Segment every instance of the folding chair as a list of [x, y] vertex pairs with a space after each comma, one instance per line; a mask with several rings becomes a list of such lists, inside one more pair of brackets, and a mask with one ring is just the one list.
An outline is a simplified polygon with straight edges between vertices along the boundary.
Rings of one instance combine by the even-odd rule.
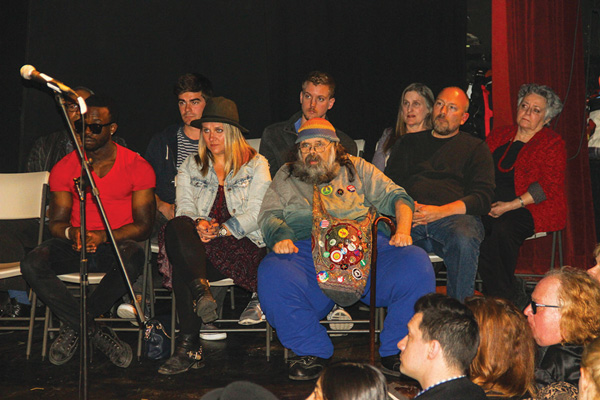
[[[45, 214], [46, 197], [48, 189], [49, 172], [43, 172], [8, 174], [0, 174], [0, 220], [38, 219], [39, 226], [37, 245], [42, 242]], [[43, 320], [43, 318], [35, 318], [36, 303], [37, 299], [35, 293], [31, 293], [31, 312], [29, 317], [0, 318], [0, 322], [11, 322], [7, 325], [0, 325], [0, 330], [29, 330], [25, 357], [30, 358], [34, 324], [36, 320]], [[20, 261], [6, 263], [0, 263], [0, 279], [6, 279], [21, 276]], [[15, 322], [23, 322], [28, 321], [27, 325], [14, 325]]]

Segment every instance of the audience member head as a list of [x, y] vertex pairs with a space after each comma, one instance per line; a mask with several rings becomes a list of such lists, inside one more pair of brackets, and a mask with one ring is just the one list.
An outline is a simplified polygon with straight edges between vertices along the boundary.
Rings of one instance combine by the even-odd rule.
[[314, 71], [309, 73], [303, 82], [300, 94], [300, 101], [302, 112], [303, 123], [304, 122], [313, 118], [324, 118], [328, 110], [332, 108], [335, 102], [334, 93], [335, 95], [335, 82], [332, 76], [327, 73], [318, 71]]
[[[291, 154], [289, 166], [289, 174], [305, 182], [312, 184], [319, 184], [329, 182], [338, 175], [341, 166], [345, 166], [350, 167], [351, 163], [348, 158], [345, 150], [340, 143], [334, 127], [328, 120], [321, 118], [314, 118], [304, 122], [298, 131], [298, 135], [295, 151]], [[351, 177], [354, 169], [350, 168]]]
[[197, 93], [201, 93], [205, 100], [207, 100], [213, 96], [213, 87], [211, 81], [207, 78], [201, 74], [193, 72], [195, 73], [187, 73], [179, 76], [173, 90], [174, 94], [177, 96], [187, 92]]
[[461, 125], [465, 123], [469, 116], [468, 112], [469, 104], [469, 100], [463, 90], [457, 87], [447, 87], [441, 91], [437, 97], [433, 107], [433, 116], [434, 136], [440, 138], [451, 137], [458, 134]]
[[517, 307], [507, 300], [498, 298], [472, 297], [465, 300], [466, 306], [470, 308], [479, 326], [480, 342], [476, 355], [470, 366], [470, 377], [472, 381], [480, 386], [488, 393], [494, 392], [499, 394], [503, 397], [522, 397], [528, 393], [533, 395], [535, 391], [535, 363], [536, 345], [524, 315]]
[[81, 143], [81, 137], [83, 125], [81, 118], [73, 122], [73, 127], [78, 134], [77, 139], [78, 143], [83, 146], [87, 152], [94, 152], [103, 148], [112, 142], [112, 136], [116, 131], [118, 127], [117, 123], [118, 117], [118, 109], [115, 102], [111, 98], [98, 95], [92, 95], [86, 100], [87, 110], [84, 117], [85, 125], [85, 141]]
[[[73, 122], [81, 118], [79, 106], [75, 99], [67, 97], [65, 99], [67, 111], [67, 115], [70, 121]], [[92, 90], [82, 86], [78, 86], [74, 90], [79, 96], [85, 100], [95, 93]]]
[[568, 343], [578, 345], [585, 345], [600, 335], [600, 287], [597, 281], [590, 276], [584, 271], [568, 267], [564, 267], [560, 269], [551, 270], [537, 285], [532, 295], [532, 300], [524, 312], [527, 318], [535, 340], [539, 346], [547, 346], [562, 343]]
[[595, 266], [600, 266], [600, 243], [598, 243], [594, 249], [593, 254], [593, 255], [595, 262]]
[[367, 364], [345, 362], [332, 365], [324, 369], [316, 384], [315, 389], [306, 400], [383, 400], [387, 399], [387, 384], [384, 375], [376, 368]]
[[241, 167], [256, 155], [256, 151], [247, 143], [242, 133], [249, 132], [239, 122], [239, 116], [236, 104], [231, 100], [221, 97], [210, 98], [201, 119], [193, 121], [191, 125], [201, 130], [198, 146], [198, 153], [196, 161], [200, 167], [202, 175], [206, 175], [210, 166], [209, 160], [214, 162], [216, 158], [223, 157], [225, 174], [233, 171], [234, 176]]
[[187, 73], [179, 77], [174, 87], [174, 93], [178, 99], [178, 105], [181, 117], [187, 131], [189, 137], [191, 134], [191, 122], [201, 118], [206, 105], [207, 100], [213, 96], [213, 92], [212, 83], [205, 77], [198, 73]]
[[562, 111], [563, 105], [558, 95], [548, 86], [531, 83], [529, 84], [524, 84], [519, 88], [517, 107], [520, 108], [524, 99], [533, 94], [539, 96], [545, 100], [545, 112], [542, 123], [547, 124]]
[[88, 113], [90, 108], [106, 108], [110, 116], [110, 120], [114, 123], [118, 123], [119, 117], [119, 109], [115, 101], [110, 97], [102, 95], [93, 94], [86, 100], [86, 104], [88, 108]]
[[400, 371], [405, 374], [419, 381], [422, 387], [426, 388], [439, 380], [466, 374], [472, 361], [476, 354], [479, 343], [479, 333], [477, 323], [471, 311], [459, 301], [441, 294], [431, 293], [420, 298], [414, 305], [415, 314], [408, 324], [408, 335], [399, 342], [398, 346], [401, 351], [400, 359], [401, 363]]
[[251, 382], [243, 381], [237, 381], [229, 384], [223, 388], [216, 389], [209, 392], [202, 396], [200, 400], [236, 400], [240, 399], [249, 400], [277, 400], [277, 397], [269, 391], [261, 386]]
[[421, 131], [432, 127], [431, 116], [433, 110], [434, 98], [433, 93], [429, 87], [421, 83], [412, 83], [404, 89], [402, 93], [396, 126], [396, 134], [399, 135]]
[[600, 339], [595, 339], [595, 340], [586, 345], [582, 356], [580, 369], [581, 375], [579, 382], [579, 399], [586, 400], [594, 400], [600, 398]]
[[383, 147], [385, 153], [391, 148], [398, 138], [404, 134], [418, 132], [423, 130], [432, 128], [432, 114], [434, 99], [434, 95], [430, 88], [423, 84], [419, 83], [412, 83], [403, 90], [401, 98], [394, 134], [390, 135]]

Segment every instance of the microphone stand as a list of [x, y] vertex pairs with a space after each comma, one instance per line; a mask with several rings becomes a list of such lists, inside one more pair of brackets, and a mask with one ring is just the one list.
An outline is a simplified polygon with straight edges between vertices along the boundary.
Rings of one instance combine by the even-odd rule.
[[80, 363], [79, 398], [87, 400], [88, 396], [88, 350], [87, 289], [89, 284], [88, 279], [88, 263], [86, 247], [86, 197], [88, 189], [96, 201], [109, 238], [114, 250], [130, 293], [133, 299], [141, 329], [147, 319], [136, 297], [130, 280], [127, 273], [111, 227], [99, 195], [99, 191], [92, 175], [92, 170], [82, 147], [85, 137], [85, 122], [84, 115], [87, 111], [87, 106], [82, 97], [77, 98], [80, 111], [82, 124], [81, 142], [78, 141], [73, 125], [69, 119], [64, 99], [60, 91], [53, 88], [55, 95], [55, 100], [59, 105], [68, 124], [70, 133], [81, 162], [82, 169], [80, 178], [74, 179], [80, 202], [80, 230], [81, 240], [80, 263], [80, 336], [81, 340]]

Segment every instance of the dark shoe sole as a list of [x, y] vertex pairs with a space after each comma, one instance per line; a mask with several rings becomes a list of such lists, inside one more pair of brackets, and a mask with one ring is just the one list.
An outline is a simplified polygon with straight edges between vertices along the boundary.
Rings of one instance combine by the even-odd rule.
[[205, 367], [205, 365], [203, 361], [199, 361], [199, 362], [192, 363], [188, 368], [182, 369], [175, 371], [163, 370], [161, 366], [161, 368], [159, 368], [158, 373], [162, 375], [175, 375], [183, 373], [188, 371], [191, 369], [200, 369], [204, 367]]
[[320, 374], [320, 372], [316, 374], [309, 376], [296, 376], [288, 375], [288, 377], [290, 380], [299, 381], [307, 381], [314, 380], [318, 378]]
[[382, 365], [381, 366], [380, 370], [381, 368], [382, 373], [389, 376], [400, 377], [402, 374], [398, 371], [391, 370]]

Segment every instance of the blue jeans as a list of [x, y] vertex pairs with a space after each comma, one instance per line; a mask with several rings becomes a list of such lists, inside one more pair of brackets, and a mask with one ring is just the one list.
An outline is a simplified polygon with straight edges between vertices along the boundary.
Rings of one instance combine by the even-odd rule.
[[[294, 242], [300, 251], [295, 254], [277, 254], [272, 252], [263, 259], [258, 270], [258, 293], [262, 309], [269, 323], [273, 325], [282, 344], [300, 356], [310, 355], [329, 359], [333, 354], [333, 345], [324, 326], [319, 323], [333, 307], [334, 302], [323, 293], [318, 285], [311, 249], [311, 239]], [[422, 296], [435, 290], [435, 280], [432, 266], [425, 252], [415, 246], [401, 247], [390, 246], [388, 237], [379, 232], [378, 239], [376, 306], [387, 307], [388, 311], [380, 338], [381, 342], [379, 352], [382, 357], [398, 354], [397, 344], [407, 333], [407, 324], [414, 313], [414, 303]], [[370, 279], [369, 277], [361, 302], [368, 304], [370, 299]]]
[[412, 228], [411, 235], [413, 239], [413, 244], [422, 248], [429, 253], [433, 252], [443, 258], [448, 273], [447, 294], [463, 302], [466, 297], [473, 295], [474, 291], [474, 286], [477, 270], [480, 245], [484, 237], [484, 229], [480, 217], [469, 215], [453, 215], [425, 225], [420, 225]]
[[[80, 252], [73, 250], [71, 241], [66, 239], [54, 238], [44, 242], [29, 253], [21, 263], [21, 271], [25, 279], [40, 298], [62, 322], [77, 330], [80, 324], [80, 313], [79, 302], [68, 290], [65, 285], [57, 276], [80, 271]], [[88, 297], [88, 315], [90, 320], [109, 310], [116, 301], [127, 292], [127, 288], [123, 274], [110, 243], [101, 243], [95, 253], [87, 253], [88, 259], [88, 272], [105, 272], [105, 276], [97, 287]], [[125, 240], [117, 243], [128, 275], [130, 279], [136, 279], [142, 270], [145, 260], [144, 250], [140, 244], [131, 240]]]

